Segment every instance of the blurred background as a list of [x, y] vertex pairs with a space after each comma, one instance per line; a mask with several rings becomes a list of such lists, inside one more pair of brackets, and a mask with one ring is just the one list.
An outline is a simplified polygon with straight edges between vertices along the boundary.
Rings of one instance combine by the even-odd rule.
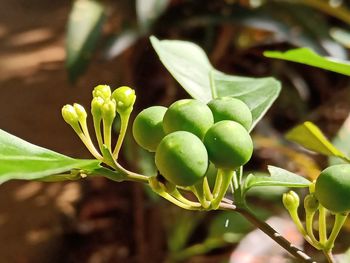
[[[215, 67], [225, 72], [242, 76], [258, 77], [273, 76], [282, 82], [282, 92], [273, 106], [252, 133], [255, 149], [253, 158], [247, 167], [248, 171], [265, 174], [267, 164], [283, 167], [312, 179], [327, 165], [328, 159], [301, 150], [284, 139], [284, 133], [306, 119], [315, 122], [330, 139], [335, 138], [339, 129], [347, 119], [350, 108], [349, 77], [302, 65], [265, 58], [261, 53], [266, 50], [285, 50], [306, 45], [322, 55], [348, 60], [350, 44], [350, 2], [343, 0], [200, 0], [110, 0], [106, 1], [82, 0], [0, 0], [0, 128], [33, 143], [73, 157], [90, 158], [89, 154], [70, 128], [61, 118], [60, 111], [63, 104], [78, 102], [89, 109], [92, 88], [99, 84], [107, 84], [113, 87], [128, 85], [134, 88], [138, 97], [133, 116], [141, 110], [152, 105], [169, 105], [174, 101], [188, 96], [161, 64], [149, 41], [149, 36], [154, 35], [161, 39], [177, 39], [193, 41], [203, 48]], [[182, 210], [162, 200], [141, 185], [133, 183], [117, 183], [99, 178], [71, 182], [51, 183], [12, 181], [0, 186], [0, 261], [5, 263], [48, 262], [136, 262], [293, 262], [285, 252], [236, 214], [224, 212], [194, 213]], [[281, 195], [286, 188], [262, 189], [250, 192], [250, 198], [261, 218], [267, 219], [291, 241], [300, 245], [322, 263], [321, 255], [304, 243], [290, 222], [282, 206]], [[150, 172], [154, 170], [152, 157], [140, 150], [129, 136], [124, 144], [122, 160], [124, 165], [136, 171]], [[345, 258], [350, 242], [350, 223], [336, 243], [336, 253]]]

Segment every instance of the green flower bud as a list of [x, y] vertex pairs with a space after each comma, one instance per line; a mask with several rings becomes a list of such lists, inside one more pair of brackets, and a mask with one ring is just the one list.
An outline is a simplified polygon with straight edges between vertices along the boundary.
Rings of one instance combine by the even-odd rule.
[[288, 193], [284, 193], [282, 199], [284, 205], [287, 210], [290, 211], [297, 210], [298, 206], [299, 208], [300, 201], [299, 196], [293, 191], [289, 191]]
[[71, 125], [76, 125], [78, 123], [79, 117], [77, 113], [75, 108], [71, 105], [67, 104], [68, 105], [63, 106], [62, 111], [62, 115], [66, 123], [70, 124]]
[[102, 112], [102, 108], [104, 103], [104, 99], [100, 97], [94, 97], [91, 103], [91, 112], [95, 119], [96, 118], [101, 118]]
[[85, 108], [81, 105], [76, 103], [75, 102], [73, 106], [75, 110], [77, 115], [78, 115], [78, 118], [79, 122], [82, 122], [86, 120], [87, 116], [87, 114]]
[[126, 86], [122, 86], [113, 91], [112, 96], [112, 97], [116, 102], [116, 106], [118, 113], [125, 112], [131, 112], [132, 109], [136, 99], [135, 90], [131, 89], [131, 88]]
[[102, 118], [107, 122], [112, 123], [116, 115], [116, 102], [113, 100], [108, 99], [108, 100], [105, 101], [102, 107]]
[[315, 194], [309, 194], [305, 197], [304, 201], [304, 205], [306, 213], [313, 213], [317, 211], [319, 207], [319, 202], [315, 196], [313, 195]]
[[99, 97], [104, 98], [102, 99], [107, 99], [111, 97], [111, 91], [110, 86], [106, 85], [99, 85], [95, 87], [92, 93], [92, 94], [94, 98]]

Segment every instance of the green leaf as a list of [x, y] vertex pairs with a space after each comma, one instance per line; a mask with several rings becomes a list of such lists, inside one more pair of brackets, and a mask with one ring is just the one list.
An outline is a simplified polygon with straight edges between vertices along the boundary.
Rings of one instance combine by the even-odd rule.
[[263, 116], [277, 98], [281, 89], [280, 83], [275, 79], [271, 77], [263, 78], [253, 78], [232, 76], [216, 71], [214, 74], [214, 80], [217, 93], [219, 97], [227, 96], [231, 96], [239, 99], [246, 103], [250, 109], [252, 113], [253, 119], [252, 129]]
[[239, 98], [247, 104], [252, 112], [253, 118], [253, 127], [262, 117], [278, 96], [281, 88], [279, 82], [272, 78], [251, 78], [228, 75], [214, 69], [205, 53], [200, 47], [193, 43], [184, 41], [174, 40], [164, 40], [160, 41], [152, 35], [151, 42], [161, 61], [168, 70], [186, 91], [194, 98], [202, 101], [205, 103], [209, 102], [212, 98], [219, 96], [230, 96]]
[[99, 0], [76, 0], [74, 4], [68, 20], [67, 32], [66, 49], [67, 57], [66, 62], [66, 66], [68, 70], [70, 80], [75, 81], [78, 76], [84, 72], [90, 60], [92, 53], [101, 34], [102, 30], [102, 26], [105, 19], [105, 14], [104, 7]]
[[348, 160], [347, 157], [328, 140], [317, 126], [311, 122], [305, 122], [302, 124], [297, 126], [291, 130], [285, 135], [287, 139], [297, 143], [305, 148], [318, 153], [328, 156], [335, 156], [344, 159]]
[[310, 181], [303, 177], [278, 167], [268, 166], [268, 169], [271, 176], [256, 176], [252, 174], [248, 175], [245, 184], [245, 191], [246, 191], [253, 187], [262, 186], [275, 186], [296, 187], [294, 188], [303, 187], [308, 187], [311, 183]]
[[329, 160], [329, 164], [332, 165], [348, 163], [350, 162], [350, 158], [347, 156], [350, 156], [350, 114], [345, 121], [332, 141], [332, 143], [338, 150], [342, 152], [342, 154], [346, 155], [346, 159], [341, 159], [338, 157], [334, 156], [330, 156]]
[[265, 51], [264, 54], [265, 57], [280, 59], [295, 62], [308, 65], [315, 67], [324, 69], [338, 73], [350, 76], [350, 63], [347, 61], [341, 61], [334, 58], [323, 57], [319, 55], [310, 49], [308, 48], [299, 48], [295, 49], [289, 50], [285, 52], [275, 51]]
[[88, 160], [74, 159], [47, 149], [34, 145], [6, 132], [0, 129], [0, 183], [2, 183], [12, 179], [33, 180], [44, 178], [53, 175], [57, 175], [69, 171], [73, 169], [92, 170], [99, 168], [99, 161], [95, 160]]

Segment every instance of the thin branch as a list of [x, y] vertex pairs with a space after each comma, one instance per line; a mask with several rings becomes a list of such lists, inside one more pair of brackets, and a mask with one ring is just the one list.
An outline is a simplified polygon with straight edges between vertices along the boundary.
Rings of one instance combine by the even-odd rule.
[[291, 243], [269, 225], [265, 222], [256, 217], [252, 212], [247, 209], [239, 208], [234, 205], [226, 203], [220, 203], [220, 209], [225, 210], [238, 212], [243, 216], [250, 222], [262, 231], [282, 247], [292, 255], [298, 259], [302, 262], [309, 263], [317, 263], [313, 259], [304, 252]]

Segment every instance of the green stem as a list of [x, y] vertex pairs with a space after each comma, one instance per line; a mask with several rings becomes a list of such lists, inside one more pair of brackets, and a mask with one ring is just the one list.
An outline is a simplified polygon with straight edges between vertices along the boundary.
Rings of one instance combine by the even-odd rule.
[[209, 201], [211, 201], [213, 199], [213, 195], [211, 191], [207, 177], [204, 177], [203, 181], [203, 185], [205, 198]]
[[219, 187], [219, 191], [217, 195], [212, 202], [212, 208], [214, 209], [218, 209], [220, 204], [220, 203], [224, 197], [230, 184], [231, 180], [235, 173], [236, 172], [231, 170], [225, 169], [219, 169], [222, 177], [221, 182], [221, 186]]
[[119, 153], [128, 127], [128, 125], [130, 114], [128, 113], [124, 113], [126, 114], [120, 114], [120, 118], [121, 124], [120, 130], [117, 142], [115, 147], [113, 151], [113, 157], [116, 159], [118, 159]]
[[214, 199], [217, 198], [218, 194], [219, 193], [222, 182], [222, 173], [220, 169], [218, 169], [217, 173], [214, 187], [213, 192], [213, 197]]
[[327, 240], [327, 234], [326, 217], [326, 209], [321, 205], [320, 204], [319, 213], [319, 241], [322, 246], [325, 245], [325, 244]]
[[103, 120], [103, 132], [104, 142], [104, 146], [105, 144], [110, 151], [111, 151], [111, 138], [112, 126], [112, 122], [106, 121], [104, 118]]
[[315, 263], [315, 261], [301, 250], [284, 238], [284, 237], [265, 222], [256, 217], [252, 211], [246, 206], [242, 207], [237, 207], [234, 205], [226, 203], [220, 203], [220, 209], [225, 210], [231, 211], [235, 211], [239, 213], [243, 216], [250, 222], [257, 227], [277, 243], [301, 262], [308, 263]]
[[100, 151], [102, 152], [103, 145], [103, 141], [101, 133], [101, 118], [97, 118], [93, 117], [93, 123], [96, 136], [96, 137]]
[[190, 206], [197, 207], [201, 207], [201, 204], [200, 203], [191, 201], [186, 198], [176, 189], [170, 194], [173, 196], [181, 202]]
[[96, 159], [100, 160], [104, 159], [102, 157], [96, 149], [91, 140], [92, 139], [88, 140], [88, 139], [84, 134], [81, 129], [79, 125], [79, 124], [75, 125], [71, 125], [71, 126], [76, 133], [89, 151]]
[[162, 192], [157, 192], [158, 194], [170, 202], [184, 209], [189, 210], [201, 210], [201, 207], [188, 205], [189, 204], [185, 204], [169, 194], [170, 193]]
[[203, 189], [203, 181], [201, 181], [201, 182], [194, 185], [190, 187], [190, 188], [197, 198], [203, 207], [204, 208], [206, 209], [210, 207], [210, 202], [206, 200], [205, 195]]
[[307, 232], [305, 230], [303, 225], [300, 220], [297, 210], [296, 209], [294, 210], [288, 210], [289, 213], [292, 219], [298, 230], [304, 237], [307, 236]]
[[334, 245], [335, 240], [337, 237], [339, 233], [347, 218], [348, 214], [348, 213], [344, 215], [345, 214], [341, 214], [337, 213], [335, 216], [335, 222], [331, 233], [328, 240], [325, 245], [325, 250], [330, 252], [332, 249]]
[[313, 246], [318, 249], [320, 249], [322, 248], [319, 242], [315, 237], [313, 231], [313, 221], [315, 213], [316, 212], [309, 213], [311, 212], [306, 212], [306, 228], [307, 236], [304, 235], [305, 239]]
[[327, 251], [323, 250], [323, 252], [328, 262], [329, 263], [334, 263], [336, 262], [331, 251]]

